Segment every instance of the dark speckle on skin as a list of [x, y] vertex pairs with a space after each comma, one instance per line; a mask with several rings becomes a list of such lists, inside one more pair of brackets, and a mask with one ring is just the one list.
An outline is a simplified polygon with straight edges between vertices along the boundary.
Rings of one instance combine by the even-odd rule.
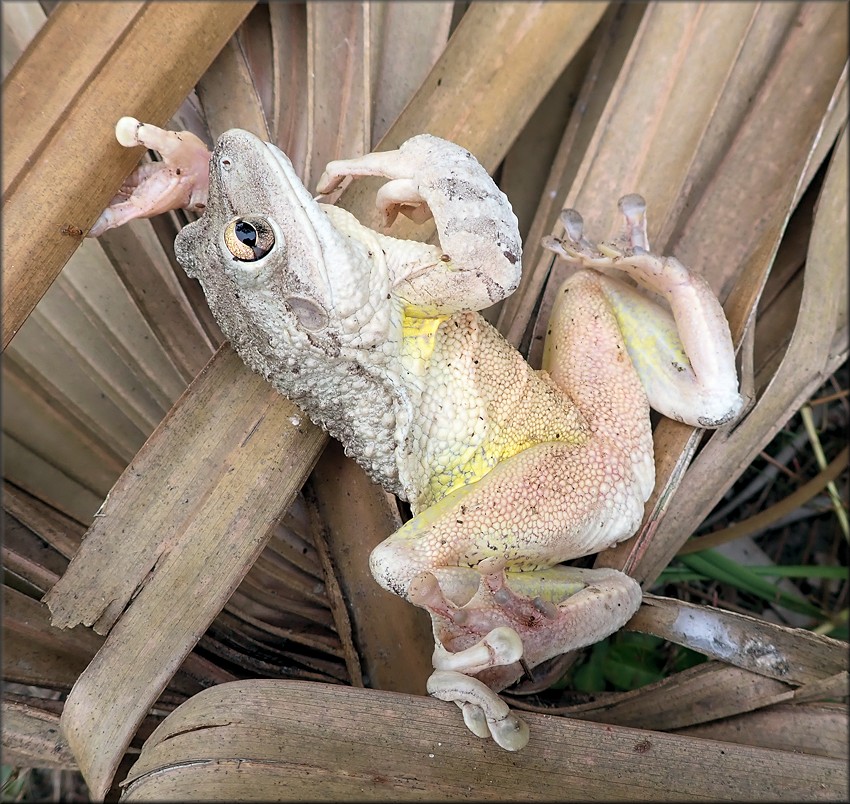
[[698, 421], [701, 426], [711, 428], [716, 428], [730, 421], [734, 416], [732, 412], [718, 419], [715, 419], [707, 417], [699, 417]]
[[450, 176], [438, 179], [435, 183], [435, 187], [441, 191], [451, 199], [468, 200], [483, 200], [488, 197], [488, 193], [484, 191], [478, 186], [463, 179]]

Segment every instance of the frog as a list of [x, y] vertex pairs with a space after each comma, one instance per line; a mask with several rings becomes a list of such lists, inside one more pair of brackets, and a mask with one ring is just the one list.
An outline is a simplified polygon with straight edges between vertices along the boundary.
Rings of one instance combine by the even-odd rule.
[[[203, 200], [203, 214], [176, 235], [175, 256], [188, 275], [199, 280], [216, 321], [242, 360], [329, 432], [375, 481], [410, 505], [411, 517], [370, 552], [370, 569], [378, 584], [430, 614], [435, 644], [427, 693], [458, 706], [469, 732], [514, 752], [529, 742], [529, 728], [499, 694], [543, 662], [602, 640], [624, 626], [642, 604], [639, 583], [620, 570], [567, 564], [612, 547], [635, 534], [656, 481], [650, 409], [695, 427], [716, 428], [734, 421], [742, 407], [729, 324], [709, 284], [674, 258], [650, 251], [645, 199], [633, 193], [619, 199], [623, 230], [610, 243], [589, 241], [577, 210], [562, 211], [563, 236], [544, 238], [543, 248], [570, 263], [573, 272], [558, 290], [548, 325], [541, 369], [533, 369], [480, 313], [518, 288], [523, 245], [509, 200], [470, 151], [429, 133], [413, 136], [397, 148], [329, 162], [312, 195], [280, 148], [238, 128], [221, 134], [212, 152], [183, 136], [176, 148], [173, 133], [128, 118], [121, 124], [120, 141], [164, 151], [159, 180], [150, 170], [127, 183], [140, 198], [102, 223], [107, 227], [181, 201], [160, 198], [177, 176], [192, 175], [190, 197]], [[378, 232], [327, 199], [344, 185], [369, 175], [384, 180], [374, 199], [385, 226]], [[400, 213], [419, 223], [433, 220], [437, 243], [394, 238], [390, 228]]]

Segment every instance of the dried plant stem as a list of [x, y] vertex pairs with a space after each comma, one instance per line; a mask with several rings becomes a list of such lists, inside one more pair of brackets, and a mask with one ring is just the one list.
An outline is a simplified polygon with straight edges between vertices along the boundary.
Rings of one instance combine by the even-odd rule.
[[[691, 540], [678, 551], [679, 556], [714, 547], [741, 538], [754, 535], [793, 511], [815, 496], [824, 488], [834, 487], [833, 480], [847, 467], [850, 448], [845, 448], [836, 458], [817, 475], [783, 500], [758, 514], [714, 533]], [[841, 513], [846, 515], [839, 500], [833, 499]]]
[[[807, 433], [811, 442], [814, 453], [819, 466], [823, 470], [827, 464], [826, 458], [814, 423], [811, 406], [807, 404], [802, 407], [800, 412]], [[834, 482], [830, 480], [825, 486], [832, 501], [839, 524], [846, 540], [850, 541], [850, 525], [848, 521], [847, 513]]]

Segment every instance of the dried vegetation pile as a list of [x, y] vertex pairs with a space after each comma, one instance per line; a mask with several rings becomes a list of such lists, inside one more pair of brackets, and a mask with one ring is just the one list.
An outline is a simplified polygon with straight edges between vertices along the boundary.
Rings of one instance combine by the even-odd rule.
[[[4, 763], [15, 766], [82, 770], [95, 797], [123, 782], [127, 800], [175, 798], [534, 798], [675, 799], [836, 798], [847, 792], [847, 475], [841, 432], [847, 424], [847, 6], [842, 3], [119, 3], [4, 3], [3, 172], [4, 260], [3, 326], [4, 588]], [[457, 141], [475, 153], [512, 200], [525, 240], [523, 285], [488, 317], [536, 364], [552, 294], [568, 268], [538, 247], [565, 205], [580, 209], [594, 235], [611, 233], [619, 195], [638, 191], [648, 199], [651, 242], [705, 276], [725, 303], [750, 406], [739, 423], [710, 434], [664, 419], [655, 428], [658, 483], [637, 536], [594, 560], [638, 577], [648, 596], [627, 631], [581, 655], [558, 659], [514, 690], [511, 704], [531, 711], [532, 743], [516, 756], [473, 740], [452, 708], [421, 696], [430, 664], [430, 637], [423, 613], [380, 591], [368, 575], [366, 556], [406, 515], [291, 405], [245, 369], [222, 340], [197, 288], [175, 265], [171, 243], [186, 218], [173, 214], [109, 232], [96, 242], [82, 237], [139, 157], [115, 144], [111, 127], [121, 114], [196, 132], [209, 143], [229, 127], [242, 127], [281, 145], [311, 188], [328, 160], [391, 147], [424, 130]], [[343, 192], [340, 203], [374, 225], [374, 184], [364, 180]], [[432, 231], [396, 224], [398, 235], [426, 239]]]

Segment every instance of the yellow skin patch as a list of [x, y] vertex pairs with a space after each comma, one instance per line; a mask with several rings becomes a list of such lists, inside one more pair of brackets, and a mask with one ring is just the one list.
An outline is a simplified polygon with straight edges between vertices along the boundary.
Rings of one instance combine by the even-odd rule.
[[[426, 480], [410, 503], [421, 516], [427, 508], [459, 488], [478, 482], [502, 462], [537, 444], [556, 441], [576, 446], [585, 443], [589, 436], [586, 422], [565, 394], [546, 373], [532, 370], [515, 350], [508, 349], [500, 335], [474, 313], [460, 313], [437, 319], [413, 319], [411, 345], [403, 347], [421, 359], [427, 349], [427, 385], [420, 403], [421, 418], [414, 433], [413, 452], [420, 460], [420, 477]], [[433, 334], [425, 337], [434, 324]]]
[[512, 420], [501, 425], [491, 422], [488, 438], [473, 448], [460, 444], [455, 445], [457, 451], [447, 450], [441, 457], [445, 468], [431, 477], [428, 488], [431, 499], [436, 502], [457, 489], [481, 480], [499, 463], [537, 444], [548, 441], [560, 441], [573, 444], [580, 444], [586, 437], [578, 433], [564, 432], [565, 428], [550, 427], [542, 441], [529, 435], [527, 428], [522, 426], [520, 421]]
[[627, 287], [609, 284], [607, 291], [617, 323], [633, 364], [642, 377], [661, 376], [668, 366], [676, 371], [692, 373], [691, 364], [683, 348], [671, 315], [663, 308], [649, 308], [644, 299]]
[[401, 355], [405, 363], [412, 372], [419, 376], [424, 375], [436, 344], [436, 332], [441, 323], [446, 320], [448, 316], [427, 317], [419, 315], [415, 315], [411, 309], [406, 308], [402, 323], [402, 334]]

